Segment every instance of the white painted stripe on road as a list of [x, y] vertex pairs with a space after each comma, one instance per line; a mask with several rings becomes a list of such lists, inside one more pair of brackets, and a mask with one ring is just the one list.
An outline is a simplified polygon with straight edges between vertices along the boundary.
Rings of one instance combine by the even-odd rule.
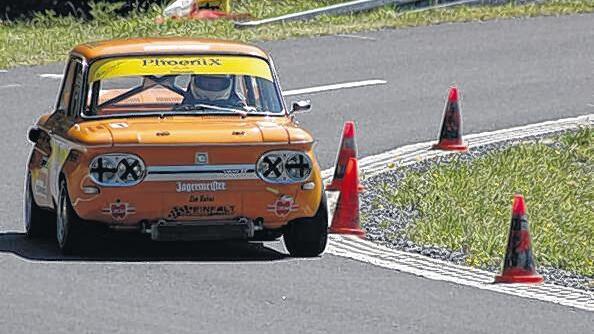
[[6, 85], [0, 86], [0, 89], [9, 88], [21, 87], [23, 85], [19, 84], [10, 84]]
[[63, 74], [40, 74], [39, 76], [43, 78], [54, 79], [61, 79], [63, 78]]
[[594, 311], [594, 293], [547, 283], [539, 285], [515, 284], [493, 284], [495, 274], [490, 272], [458, 265], [445, 261], [434, 259], [418, 254], [390, 249], [353, 236], [330, 235], [326, 253], [348, 258], [382, 267], [412, 274], [430, 279], [449, 282], [481, 289], [553, 303], [589, 311]]
[[[556, 120], [499, 130], [468, 135], [464, 136], [464, 140], [470, 148], [478, 147], [502, 141], [513, 140], [521, 140], [529, 137], [571, 129], [575, 129], [581, 126], [594, 124], [594, 114], [576, 117]], [[437, 142], [437, 138], [435, 141], [410, 145], [386, 152], [361, 159], [360, 164], [362, 171], [363, 177], [371, 177], [389, 169], [391, 165], [400, 166], [404, 166], [413, 163], [417, 160], [442, 155], [456, 154], [455, 152], [431, 150], [431, 146]]]
[[384, 80], [375, 79], [371, 79], [373, 80], [368, 80], [342, 83], [326, 85], [299, 89], [284, 91], [282, 96], [291, 96], [298, 95], [315, 93], [343, 89], [361, 87], [367, 86], [382, 85], [388, 82]]
[[[456, 265], [450, 262], [434, 259], [419, 254], [395, 250], [353, 237], [331, 235], [326, 253], [345, 257], [383, 267], [437, 280], [445, 281], [477, 288], [569, 306], [589, 311], [594, 311], [594, 293], [547, 283], [540, 285], [502, 284], [492, 284], [495, 273], [464, 266]], [[577, 128], [585, 125], [594, 126], [594, 114], [538, 123], [506, 129], [468, 135], [464, 138], [470, 149], [502, 141], [515, 140], [520, 141], [527, 138]], [[401, 168], [432, 157], [450, 155], [458, 152], [430, 150], [435, 141], [403, 146], [380, 154], [361, 158], [359, 164], [362, 178], [368, 178], [395, 168]], [[330, 221], [338, 198], [338, 192], [327, 192]], [[325, 184], [329, 183], [335, 168], [330, 168], [321, 172]]]
[[0, 73], [6, 73], [9, 71], [2, 69], [0, 69]]
[[335, 36], [339, 37], [356, 39], [367, 40], [372, 41], [376, 41], [376, 38], [364, 36], [355, 35], [347, 34], [339, 34]]

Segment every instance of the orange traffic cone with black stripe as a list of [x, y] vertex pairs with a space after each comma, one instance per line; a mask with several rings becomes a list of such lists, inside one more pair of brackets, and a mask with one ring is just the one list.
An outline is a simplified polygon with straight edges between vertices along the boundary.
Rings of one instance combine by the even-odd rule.
[[339, 234], [346, 234], [355, 235], [362, 238], [365, 236], [365, 232], [361, 229], [359, 211], [360, 207], [359, 194], [361, 190], [359, 186], [358, 165], [356, 158], [349, 158], [345, 171], [342, 186], [336, 208], [329, 231], [330, 233]]
[[458, 87], [452, 86], [449, 91], [440, 132], [439, 141], [437, 144], [433, 145], [433, 149], [456, 151], [467, 151], [468, 149], [467, 145], [463, 142], [462, 133], [462, 119], [459, 101], [459, 96]]
[[[353, 121], [345, 122], [338, 152], [334, 174], [331, 183], [325, 187], [327, 191], [338, 191], [342, 190], [342, 186], [344, 179], [348, 161], [351, 158], [357, 159], [357, 146], [355, 140], [355, 125]], [[358, 189], [362, 190], [362, 186], [358, 185]]]
[[543, 277], [536, 273], [531, 246], [531, 242], [524, 198], [523, 195], [515, 194], [512, 210], [512, 217], [506, 254], [504, 261], [503, 270], [501, 275], [496, 276], [495, 283], [539, 283], [543, 282]]

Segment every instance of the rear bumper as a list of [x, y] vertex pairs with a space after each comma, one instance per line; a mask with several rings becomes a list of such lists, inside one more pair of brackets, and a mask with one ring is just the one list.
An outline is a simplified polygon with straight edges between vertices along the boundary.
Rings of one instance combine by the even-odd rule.
[[245, 218], [240, 218], [235, 220], [211, 221], [179, 222], [162, 220], [154, 223], [142, 229], [143, 233], [150, 234], [151, 239], [155, 241], [192, 241], [215, 240], [242, 240], [254, 238], [255, 232], [263, 229], [261, 221], [255, 221]]

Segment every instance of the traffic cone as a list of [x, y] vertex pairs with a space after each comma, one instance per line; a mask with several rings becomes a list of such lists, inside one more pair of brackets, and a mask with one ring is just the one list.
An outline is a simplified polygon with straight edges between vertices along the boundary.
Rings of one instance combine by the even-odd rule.
[[432, 147], [435, 149], [461, 151], [467, 151], [468, 149], [467, 145], [463, 142], [462, 135], [462, 118], [459, 103], [459, 95], [457, 87], [453, 86], [450, 88], [444, 112], [443, 120], [440, 133], [439, 142]]
[[[334, 175], [330, 184], [326, 186], [326, 191], [338, 191], [342, 190], [343, 179], [344, 179], [348, 161], [351, 158], [357, 159], [357, 148], [355, 140], [355, 125], [353, 121], [347, 121], [344, 125], [343, 132], [341, 138], [340, 145], [337, 157]], [[362, 190], [362, 185], [357, 185], [358, 189]]]
[[528, 224], [524, 199], [523, 195], [515, 195], [512, 210], [512, 217], [506, 254], [504, 262], [503, 271], [501, 275], [496, 276], [495, 283], [542, 283], [544, 278], [536, 273], [531, 248], [531, 241]]
[[330, 233], [341, 234], [349, 234], [358, 236], [362, 238], [365, 236], [365, 232], [360, 228], [359, 205], [359, 192], [361, 191], [359, 187], [358, 168], [358, 164], [356, 158], [349, 158], [346, 169], [339, 197], [330, 228]]

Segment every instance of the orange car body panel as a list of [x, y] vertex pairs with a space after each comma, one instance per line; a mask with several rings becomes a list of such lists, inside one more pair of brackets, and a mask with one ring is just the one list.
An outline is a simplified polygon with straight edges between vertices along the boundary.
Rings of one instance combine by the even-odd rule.
[[79, 55], [90, 61], [100, 58], [124, 55], [139, 54], [141, 55], [159, 53], [160, 54], [227, 54], [250, 55], [268, 59], [268, 54], [258, 47], [237, 42], [212, 39], [206, 39], [184, 38], [171, 37], [169, 38], [140, 38], [102, 41], [83, 44], [76, 46], [70, 53]]
[[[83, 119], [79, 117], [72, 122], [53, 119], [53, 114], [41, 116], [36, 126], [50, 135], [49, 145], [36, 144], [29, 163], [34, 198], [38, 205], [52, 209], [57, 201], [59, 178], [65, 178], [70, 199], [77, 214], [84, 220], [111, 225], [133, 225], [165, 219], [179, 221], [208, 219], [263, 218], [265, 228], [276, 229], [297, 218], [314, 216], [321, 202], [323, 186], [320, 171], [313, 150], [314, 138], [300, 127], [285, 112], [281, 116], [259, 116], [221, 115], [120, 117], [95, 119]], [[229, 179], [216, 181], [225, 184], [223, 191], [192, 191], [180, 190], [184, 183], [200, 183], [212, 181], [171, 180], [163, 181], [146, 179], [134, 186], [110, 187], [97, 185], [89, 176], [89, 164], [93, 158], [106, 153], [129, 153], [140, 157], [147, 168], [163, 166], [190, 166], [196, 164], [195, 158], [198, 151], [208, 154], [208, 165], [222, 165], [245, 164], [254, 166], [263, 153], [275, 150], [305, 151], [313, 163], [311, 175], [303, 182], [288, 184], [272, 184], [258, 178], [237, 180]], [[173, 53], [183, 50], [200, 54], [208, 47], [209, 51], [253, 55], [267, 59], [268, 55], [258, 48], [238, 43], [207, 40], [169, 39], [138, 39], [87, 44], [76, 47], [72, 52], [88, 61], [107, 56], [148, 52], [151, 47]], [[149, 104], [151, 99], [176, 99], [168, 90], [156, 89], [138, 96]], [[289, 210], [275, 210], [286, 194], [295, 201]], [[84, 193], [84, 187], [100, 188], [99, 194]], [[122, 93], [114, 90], [105, 92], [103, 99]], [[304, 183], [314, 183], [314, 188], [302, 189]]]

